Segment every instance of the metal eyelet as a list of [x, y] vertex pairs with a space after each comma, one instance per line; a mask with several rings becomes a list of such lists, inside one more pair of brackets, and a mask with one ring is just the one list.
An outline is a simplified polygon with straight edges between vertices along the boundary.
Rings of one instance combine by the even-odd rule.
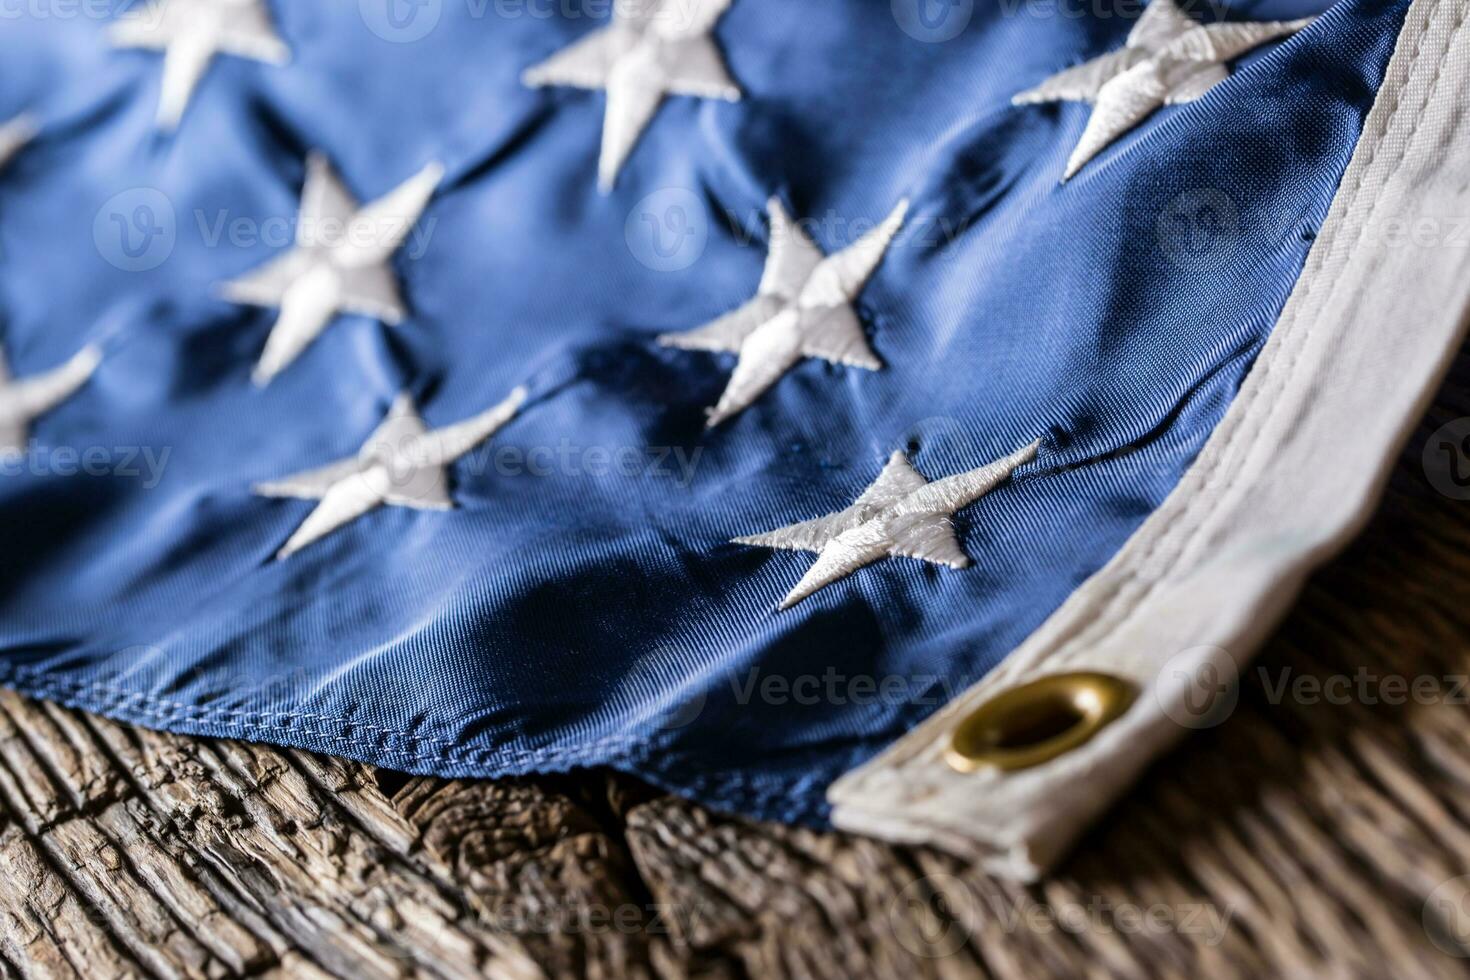
[[1118, 677], [1094, 672], [1078, 672], [1047, 676], [1000, 693], [972, 712], [954, 731], [945, 759], [958, 772], [971, 773], [987, 766], [1013, 772], [1040, 765], [1082, 745], [1126, 711], [1137, 695], [1133, 684]]

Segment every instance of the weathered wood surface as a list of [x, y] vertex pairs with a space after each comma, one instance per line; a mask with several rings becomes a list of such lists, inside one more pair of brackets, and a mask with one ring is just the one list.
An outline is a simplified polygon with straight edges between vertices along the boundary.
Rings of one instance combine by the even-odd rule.
[[[1441, 497], [1427, 483], [1418, 455], [1436, 425], [1470, 413], [1470, 397], [1452, 387], [1409, 449], [1380, 515], [1353, 551], [1318, 576], [1289, 622], [1244, 680], [1235, 716], [1160, 762], [1050, 883], [1027, 889], [991, 880], [942, 853], [725, 819], [609, 774], [473, 783], [408, 778], [304, 754], [140, 731], [4, 693], [0, 702], [0, 975], [34, 976], [530, 977], [543, 975], [765, 977], [1324, 976], [1463, 977], [1470, 961], [1448, 955], [1430, 937], [1465, 939], [1470, 906], [1426, 900], [1455, 893], [1453, 879], [1470, 873], [1470, 713], [1456, 679], [1470, 672], [1470, 504]], [[1351, 687], [1349, 697], [1275, 697], [1280, 683], [1325, 683], [1336, 676]], [[1427, 678], [1438, 695], [1401, 705], [1386, 677]]]

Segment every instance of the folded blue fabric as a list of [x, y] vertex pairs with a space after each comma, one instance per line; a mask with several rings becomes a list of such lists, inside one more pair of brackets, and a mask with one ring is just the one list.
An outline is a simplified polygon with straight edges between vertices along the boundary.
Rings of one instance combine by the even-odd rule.
[[[1175, 485], [1229, 405], [1289, 294], [1355, 145], [1405, 13], [1403, 0], [1264, 0], [1223, 9], [1173, 8], [1194, 23], [1284, 22], [1314, 16], [1217, 63], [1173, 59], [1164, 8], [1029, 0], [735, 0], [730, 4], [440, 2], [270, 3], [252, 20], [169, 27], [160, 10], [27, 4], [0, 26], [0, 121], [26, 116], [29, 136], [0, 174], [0, 433], [11, 432], [0, 488], [0, 682], [149, 727], [294, 745], [417, 773], [464, 777], [613, 765], [712, 805], [770, 819], [822, 821], [824, 788], [991, 670], [1114, 553]], [[1174, 94], [1133, 121], [1114, 115], [1122, 86]], [[187, 46], [202, 36], [226, 41], [206, 64]], [[1062, 72], [1122, 50], [1090, 80]]]

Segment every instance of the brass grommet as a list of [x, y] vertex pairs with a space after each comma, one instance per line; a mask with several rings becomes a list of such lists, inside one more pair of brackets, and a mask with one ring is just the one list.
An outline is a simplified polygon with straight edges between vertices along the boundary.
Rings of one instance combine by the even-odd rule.
[[968, 773], [990, 766], [1007, 771], [1026, 769], [1051, 760], [1084, 744], [1131, 706], [1135, 696], [1133, 684], [1114, 676], [1089, 671], [1046, 676], [996, 695], [969, 715], [954, 732], [945, 758], [956, 771]]

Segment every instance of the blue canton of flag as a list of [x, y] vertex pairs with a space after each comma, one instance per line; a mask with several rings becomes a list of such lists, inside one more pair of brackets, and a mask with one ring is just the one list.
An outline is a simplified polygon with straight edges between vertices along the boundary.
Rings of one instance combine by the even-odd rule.
[[24, 691], [152, 727], [300, 746], [417, 773], [470, 777], [612, 765], [717, 807], [767, 819], [826, 822], [827, 788], [991, 673], [1116, 554], [1179, 484], [1232, 404], [1303, 270], [1374, 102], [1408, 5], [1399, 0], [1250, 0], [1230, 4], [1047, 0], [516, 0], [167, 0], [92, 6], [0, 1], [0, 365], [0, 538], [0, 680]]

